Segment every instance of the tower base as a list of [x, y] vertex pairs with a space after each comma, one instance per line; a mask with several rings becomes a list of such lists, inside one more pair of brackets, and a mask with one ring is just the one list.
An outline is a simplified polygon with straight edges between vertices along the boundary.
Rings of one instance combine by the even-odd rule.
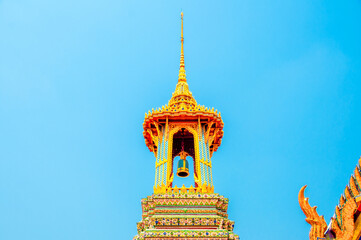
[[233, 233], [234, 221], [229, 220], [227, 212], [228, 204], [228, 199], [218, 194], [184, 193], [174, 194], [171, 193], [167, 194], [154, 194], [141, 200], [143, 214], [142, 219], [137, 225], [138, 234], [132, 240], [151, 240], [176, 239], [181, 240], [190, 239], [194, 240], [198, 239], [207, 240], [224, 240], [228, 239], [235, 240], [239, 240], [239, 236]]

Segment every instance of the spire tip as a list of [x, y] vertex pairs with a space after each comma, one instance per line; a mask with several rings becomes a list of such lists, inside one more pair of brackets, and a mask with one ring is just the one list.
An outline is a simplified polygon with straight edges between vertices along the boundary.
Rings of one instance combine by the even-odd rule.
[[180, 62], [180, 66], [178, 78], [178, 81], [186, 81], [185, 65], [184, 62], [184, 50], [183, 43], [184, 45], [183, 30], [183, 10], [181, 13], [181, 51]]

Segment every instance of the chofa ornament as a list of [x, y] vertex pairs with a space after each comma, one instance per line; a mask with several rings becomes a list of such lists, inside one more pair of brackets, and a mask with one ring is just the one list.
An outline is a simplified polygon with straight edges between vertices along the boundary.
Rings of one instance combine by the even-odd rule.
[[298, 198], [300, 206], [306, 217], [306, 221], [311, 225], [309, 236], [310, 240], [326, 239], [345, 240], [359, 240], [361, 236], [361, 171], [360, 167], [361, 159], [360, 157], [359, 163], [350, 179], [348, 186], [345, 187], [344, 193], [340, 198], [339, 203], [336, 207], [334, 215], [331, 219], [331, 223], [327, 226], [323, 216], [319, 216], [316, 210], [317, 206], [311, 207], [308, 202], [308, 198], [303, 197], [306, 186], [303, 186], [300, 191]]
[[300, 206], [302, 210], [306, 216], [306, 222], [310, 224], [311, 225], [311, 229], [309, 235], [310, 240], [317, 240], [324, 237], [324, 234], [327, 228], [327, 225], [325, 220], [323, 216], [319, 216], [317, 212], [317, 206], [311, 207], [308, 201], [310, 199], [304, 197], [304, 192], [307, 186], [308, 185], [304, 185], [299, 192], [298, 198]]

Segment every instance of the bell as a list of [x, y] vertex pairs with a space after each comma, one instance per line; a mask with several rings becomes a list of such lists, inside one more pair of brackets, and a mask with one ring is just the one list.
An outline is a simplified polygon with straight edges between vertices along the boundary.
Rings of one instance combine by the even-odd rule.
[[182, 177], [184, 178], [189, 176], [189, 168], [188, 161], [184, 158], [185, 159], [181, 159], [178, 161], [177, 176]]

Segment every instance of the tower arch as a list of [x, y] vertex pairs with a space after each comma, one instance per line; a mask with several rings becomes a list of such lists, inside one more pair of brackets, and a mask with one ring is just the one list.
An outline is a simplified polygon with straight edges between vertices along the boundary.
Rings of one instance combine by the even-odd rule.
[[193, 160], [194, 172], [195, 187], [198, 187], [199, 183], [197, 180], [199, 175], [199, 167], [198, 169], [199, 161], [198, 136], [198, 134], [194, 127], [180, 124], [182, 125], [172, 125], [174, 126], [170, 133], [169, 139], [171, 139], [169, 144], [168, 157], [169, 161], [168, 163], [170, 167], [169, 169], [168, 176], [169, 182], [168, 180], [167, 185], [172, 185], [173, 179], [174, 178], [173, 173], [173, 168], [175, 165], [174, 158], [181, 152], [180, 145], [182, 137], [176, 135], [179, 133], [180, 136], [183, 132], [185, 137], [189, 139], [191, 134], [191, 139], [188, 143], [189, 145], [183, 150], [191, 156]]

